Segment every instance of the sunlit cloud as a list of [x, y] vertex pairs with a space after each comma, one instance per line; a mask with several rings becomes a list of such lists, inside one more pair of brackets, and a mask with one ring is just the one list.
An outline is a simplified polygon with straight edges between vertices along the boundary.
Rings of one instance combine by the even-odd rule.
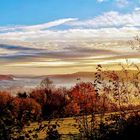
[[33, 62], [21, 63], [9, 64], [6, 66], [19, 67], [60, 67], [73, 65], [76, 63], [74, 62], [69, 62], [61, 61], [58, 61], [54, 62]]
[[80, 26], [84, 27], [93, 28], [101, 28], [108, 27], [106, 28], [113, 27], [123, 27], [130, 26], [130, 25], [134, 27], [136, 26], [140, 26], [140, 21], [139, 17], [140, 15], [140, 11], [137, 7], [132, 13], [129, 13], [123, 14], [116, 11], [114, 11], [106, 12], [101, 15], [94, 18], [89, 19], [85, 20], [81, 20], [75, 21], [68, 23], [69, 24], [72, 26], [80, 27]]
[[[136, 35], [139, 34], [140, 28], [140, 11], [137, 7], [132, 13], [122, 14], [118, 12], [114, 11], [107, 12], [103, 14], [93, 18], [85, 20], [75, 19], [76, 18], [61, 19], [47, 23], [38, 25], [28, 26], [17, 26], [7, 29], [7, 27], [2, 27], [4, 28], [0, 30], [9, 30], [5, 32], [1, 31], [0, 36], [0, 42], [3, 40], [19, 41], [36, 42], [50, 40], [58, 40], [77, 39], [98, 38], [114, 38], [112, 39], [119, 38], [131, 38]], [[58, 26], [61, 25], [67, 25], [68, 29], [63, 30], [59, 30], [59, 28], [56, 30], [52, 30], [48, 29], [51, 27]]]
[[0, 27], [0, 33], [1, 33], [5, 32], [3, 33], [9, 32], [7, 33], [11, 32], [15, 32], [13, 31], [17, 32], [21, 32], [20, 33], [28, 31], [33, 31], [31, 32], [35, 31], [44, 30], [52, 27], [59, 26], [60, 25], [68, 22], [78, 20], [75, 18], [67, 18], [63, 19], [60, 19], [46, 23], [41, 24], [37, 25], [25, 26], [19, 26], [21, 25], [17, 26], [19, 25], [13, 26]]
[[[131, 62], [135, 61], [138, 65], [140, 62], [139, 50], [132, 50], [131, 46], [128, 44], [128, 40], [132, 38], [140, 33], [140, 10], [137, 6], [133, 12], [124, 14], [120, 13], [116, 11], [112, 11], [104, 13], [96, 17], [89, 19], [82, 20], [75, 18], [71, 18], [61, 19], [42, 24], [29, 26], [22, 26], [0, 27], [0, 63], [2, 67], [1, 71], [7, 71], [7, 69], [20, 73], [32, 69], [40, 70], [40, 74], [41, 72], [45, 72], [45, 68], [51, 70], [45, 73], [62, 73], [68, 68], [71, 72], [83, 70], [89, 71], [98, 64], [107, 65], [113, 68], [112, 65], [116, 65], [118, 63], [125, 63], [125, 59], [129, 59]], [[68, 27], [67, 29], [59, 29], [59, 25], [64, 25]], [[51, 29], [51, 27], [55, 27], [56, 25], [57, 29]]]

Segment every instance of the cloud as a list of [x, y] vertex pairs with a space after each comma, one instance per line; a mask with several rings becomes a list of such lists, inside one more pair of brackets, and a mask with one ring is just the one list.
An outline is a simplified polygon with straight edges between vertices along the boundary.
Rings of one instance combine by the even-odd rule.
[[95, 28], [113, 27], [121, 27], [129, 25], [134, 26], [140, 26], [140, 10], [138, 9], [132, 12], [133, 13], [122, 14], [118, 12], [114, 11], [112, 11], [104, 13], [101, 15], [91, 19], [85, 20], [81, 20], [75, 21], [68, 23], [69, 25], [78, 27]]
[[[89, 43], [73, 43], [75, 42], [66, 43], [68, 42], [64, 43], [57, 42], [55, 43], [51, 43], [51, 49], [48, 49], [48, 47], [44, 48], [45, 49], [37, 48], [39, 49], [31, 47], [30, 48], [21, 46], [7, 45], [0, 45], [0, 51], [1, 49], [0, 58], [9, 59], [9, 58], [14, 59], [19, 59], [32, 58], [39, 57], [58, 59], [68, 59], [66, 60], [73, 58], [78, 58], [90, 56], [95, 56], [98, 54], [102, 55], [102, 54], [106, 55], [114, 53], [115, 55], [115, 52], [110, 50], [103, 49], [98, 49], [95, 47], [94, 49], [92, 42], [89, 46]], [[52, 48], [57, 45], [57, 48], [55, 49]]]
[[140, 11], [140, 7], [137, 7], [133, 10], [137, 11]]
[[129, 3], [129, 1], [127, 0], [116, 0], [116, 2], [117, 6], [121, 8], [126, 7]]
[[43, 24], [38, 25], [28, 26], [23, 27], [23, 30], [32, 30], [30, 31], [35, 30], [41, 30], [48, 29], [48, 28], [57, 26], [68, 22], [78, 20], [75, 18], [68, 18], [64, 19], [61, 19], [50, 22]]
[[15, 32], [13, 31], [17, 32], [34, 31], [44, 30], [52, 27], [58, 26], [65, 23], [72, 21], [76, 21], [78, 19], [76, 18], [63, 18], [65, 19], [60, 19], [46, 23], [37, 25], [25, 26], [18, 25], [14, 26], [12, 26], [0, 27], [0, 33]]
[[[114, 11], [106, 12], [98, 16], [91, 19], [83, 20], [78, 19], [74, 18], [61, 19], [57, 20], [47, 23], [38, 25], [28, 26], [24, 26], [4, 27], [0, 27], [0, 42], [5, 39], [7, 43], [9, 41], [7, 40], [15, 41], [38, 42], [42, 42], [52, 40], [59, 40], [63, 41], [67, 40], [76, 39], [74, 40], [81, 39], [87, 39], [96, 38], [94, 39], [101, 38], [110, 38], [114, 39], [123, 38], [131, 38], [136, 35], [139, 34], [140, 28], [140, 12], [139, 8], [135, 8], [134, 12], [124, 14]], [[67, 29], [63, 30], [59, 30], [59, 25], [64, 25], [68, 27]], [[50, 27], [55, 27], [53, 26], [58, 26], [55, 30], [51, 30]]]
[[[125, 58], [128, 58], [134, 61], [135, 60], [139, 61], [140, 56], [139, 55], [139, 51], [135, 50], [131, 50], [126, 41], [117, 40], [115, 41], [108, 40], [104, 41], [102, 40], [98, 41], [88, 40], [78, 40], [76, 41], [68, 40], [66, 41], [51, 41], [47, 44], [34, 46], [34, 45], [29, 49], [23, 46], [16, 46], [10, 47], [4, 47], [0, 48], [0, 59], [0, 63], [2, 67], [1, 71], [5, 72], [6, 68], [9, 71], [18, 74], [15, 72], [24, 73], [29, 72], [30, 69], [38, 69], [36, 74], [42, 74], [42, 69], [44, 68], [44, 72], [43, 73], [50, 73], [53, 71], [53, 73], [60, 73], [66, 72], [66, 68], [69, 68], [69, 72], [80, 71], [81, 69], [84, 70], [89, 70], [89, 67], [91, 67], [92, 72], [94, 67], [97, 64], [109, 65], [113, 65], [122, 62], [123, 64]], [[36, 47], [39, 49], [34, 49], [34, 47]], [[5, 52], [2, 55], [1, 52]], [[42, 45], [43, 47], [44, 48], [42, 51]], [[17, 51], [14, 50], [17, 48]], [[5, 51], [1, 49], [5, 49]], [[33, 70], [32, 73], [30, 74], [33, 74]], [[55, 72], [53, 70], [55, 69]]]
[[[32, 44], [36, 44], [34, 47], [38, 47], [43, 48], [44, 46], [43, 44], [42, 46], [43, 41], [45, 45], [45, 42], [53, 41], [57, 41], [59, 40], [64, 42], [70, 40], [78, 40], [87, 39], [96, 40], [100, 40], [100, 38], [105, 39], [119, 39], [124, 38], [128, 39], [132, 38], [136, 35], [139, 34], [140, 30], [139, 28], [138, 28], [130, 25], [126, 27], [114, 28], [116, 27], [108, 28], [90, 29], [75, 29], [61, 30], [55, 31], [49, 30], [39, 31], [33, 32], [35, 31], [21, 32], [16, 32], [0, 34], [0, 42], [16, 41], [17, 42], [30, 42], [30, 46]], [[39, 43], [41, 42], [42, 42], [41, 45]]]
[[[133, 52], [130, 48], [129, 46], [124, 48], [124, 46], [128, 45], [126, 43], [126, 42], [117, 41], [113, 42], [107, 41], [100, 43], [102, 42], [96, 41], [83, 41], [85, 42], [79, 41], [81, 42], [77, 41], [78, 42], [72, 41], [74, 42], [57, 42], [51, 43], [51, 49], [47, 49], [49, 48], [47, 46], [46, 49], [41, 50], [41, 48], [37, 50], [37, 49], [32, 48], [28, 49], [23, 49], [26, 48], [21, 46], [21, 49], [15, 46], [12, 47], [12, 49], [8, 47], [5, 48], [12, 51], [4, 54], [0, 54], [0, 58], [3, 59], [7, 60], [12, 62], [12, 64], [25, 61], [26, 62], [39, 62], [39, 64], [42, 62], [54, 62], [54, 61], [58, 62], [60, 61], [71, 62], [91, 63], [89, 62], [97, 61], [110, 60], [110, 58], [114, 59], [125, 57], [128, 55], [130, 56], [131, 55], [134, 53], [135, 53], [135, 57], [137, 51]], [[57, 47], [54, 51], [54, 46], [58, 46]], [[16, 47], [17, 48], [18, 48], [16, 52], [14, 52]]]
[[39, 50], [41, 49], [29, 48], [31, 47], [18, 46], [10, 45], [0, 44], [0, 49], [14, 50], [19, 51], [17, 50], [23, 51], [25, 50], [30, 51]]
[[[110, 64], [118, 62], [125, 58], [131, 58], [139, 57], [139, 51], [132, 51], [126, 42], [121, 40], [127, 40], [140, 33], [140, 12], [139, 8], [135, 8], [134, 12], [124, 14], [114, 11], [107, 12], [100, 15], [91, 19], [82, 20], [70, 18], [57, 20], [51, 22], [38, 25], [26, 26], [22, 26], [0, 27], [0, 44], [0, 64], [4, 64], [7, 69], [10, 67], [34, 67], [38, 68], [41, 67], [50, 68], [54, 67], [59, 68], [66, 68], [70, 67], [74, 69], [76, 67], [86, 67], [94, 65], [98, 63], [106, 64], [106, 63]], [[60, 29], [59, 26], [60, 25], [69, 27], [66, 29]], [[50, 28], [56, 26], [58, 27], [54, 29], [56, 30]]]

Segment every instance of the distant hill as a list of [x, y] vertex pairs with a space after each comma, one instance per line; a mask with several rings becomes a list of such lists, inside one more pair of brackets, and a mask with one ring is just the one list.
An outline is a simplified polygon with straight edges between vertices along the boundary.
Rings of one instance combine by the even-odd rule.
[[75, 72], [77, 73], [67, 74], [62, 74], [52, 75], [48, 75], [48, 77], [49, 77], [52, 78], [50, 77], [59, 78], [75, 78], [86, 77], [90, 77], [90, 79], [92, 75], [93, 77], [95, 72]]
[[[0, 80], [14, 80], [14, 78], [30, 78], [34, 79], [39, 78], [43, 79], [43, 78], [47, 77], [51, 79], [66, 80], [66, 81], [71, 80], [77, 80], [88, 79], [92, 80], [91, 79], [93, 80], [95, 77], [95, 72], [75, 72], [77, 73], [67, 74], [60, 74], [44, 75], [40, 76], [26, 75], [19, 75], [21, 76], [13, 75], [0, 75]], [[128, 70], [127, 73], [128, 71], [128, 76], [129, 78], [133, 78], [133, 74], [134, 75], [139, 72], [135, 70]], [[125, 76], [126, 76], [124, 72], [120, 70], [121, 71], [115, 71], [116, 74], [121, 78], [125, 78]], [[104, 71], [103, 73], [108, 73], [108, 74], [112, 72], [113, 71]], [[101, 75], [103, 76], [105, 74]]]
[[[23, 91], [23, 89], [27, 91], [30, 89], [31, 89], [40, 85], [40, 83], [43, 79], [47, 77], [51, 80], [52, 80], [53, 84], [57, 87], [64, 87], [62, 86], [69, 88], [76, 84], [76, 83], [81, 82], [94, 82], [95, 78], [95, 72], [75, 72], [77, 73], [68, 74], [64, 74], [46, 75], [39, 76], [31, 75], [0, 75], [0, 90], [3, 89], [9, 89], [13, 91], [13, 93], [17, 93], [14, 91]], [[138, 72], [139, 71], [132, 70], [128, 70], [128, 78], [126, 78], [126, 76], [124, 72], [122, 71], [115, 71], [115, 73], [119, 76], [119, 80], [123, 80], [122, 79], [124, 80], [122, 81], [129, 80], [131, 81]], [[103, 79], [108, 81], [110, 78], [104, 74], [103, 74], [104, 73], [108, 73], [107, 74], [108, 75], [112, 71], [105, 71], [102, 73]], [[8, 80], [6, 82], [2, 81], [4, 80]], [[140, 74], [139, 77], [140, 79]]]
[[[68, 74], [64, 74], [48, 75], [40, 76], [40, 78], [44, 78], [47, 77], [53, 80], [53, 81], [58, 80], [60, 80], [64, 82], [73, 82], [78, 80], [85, 81], [93, 81], [95, 78], [95, 72], [75, 72], [77, 73]], [[127, 71], [128, 73], [128, 77], [127, 77], [129, 80], [132, 79], [134, 78], [132, 77], [138, 73], [138, 71], [134, 70], [129, 70]], [[115, 71], [115, 72], [119, 77], [119, 78], [124, 80], [126, 79], [126, 75], [125, 72], [124, 72], [120, 70], [121, 71]], [[102, 73], [106, 73], [108, 74], [112, 72], [113, 71], [105, 71]], [[106, 74], [101, 75], [106, 79], [106, 78], [109, 79], [104, 75]]]
[[0, 81], [5, 80], [13, 80], [14, 76], [12, 75], [0, 75]]
[[[48, 77], [53, 78], [51, 77], [58, 78], [62, 78], [75, 77], [73, 78], [78, 77], [90, 77], [91, 79], [91, 76], [94, 77], [96, 72], [75, 72], [77, 73], [67, 74], [58, 74], [50, 75], [36, 76], [39, 77], [43, 77], [41, 78], [46, 77]], [[122, 77], [126, 76], [125, 75], [125, 73], [123, 71], [119, 70], [114, 72], [119, 76]], [[132, 75], [137, 73], [139, 71], [133, 70], [129, 70], [127, 71], [129, 76], [133, 76]], [[102, 71], [106, 73], [110, 73], [113, 71]]]

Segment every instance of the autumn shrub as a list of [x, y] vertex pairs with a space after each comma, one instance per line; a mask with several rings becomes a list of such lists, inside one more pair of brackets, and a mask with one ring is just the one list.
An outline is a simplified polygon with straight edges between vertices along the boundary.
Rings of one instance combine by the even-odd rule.
[[71, 101], [71, 102], [67, 104], [65, 108], [65, 112], [66, 116], [76, 116], [80, 114], [80, 107], [77, 102], [75, 102]]
[[[58, 134], [57, 128], [55, 128], [55, 125], [54, 126], [53, 124], [51, 129], [51, 124], [43, 125], [42, 124], [40, 121], [41, 109], [41, 105], [38, 103], [33, 99], [28, 97], [22, 96], [22, 94], [19, 95], [21, 96], [16, 97], [12, 97], [6, 92], [0, 92], [0, 139], [3, 140], [16, 140], [33, 139], [37, 139], [39, 138], [39, 134], [44, 128], [46, 132], [47, 127], [48, 128], [49, 128], [46, 133], [46, 139], [51, 138], [55, 139], [60, 137], [59, 132]], [[30, 125], [30, 123], [33, 121], [39, 121], [38, 124], [38, 128], [35, 128], [31, 130], [26, 131], [25, 126]], [[58, 127], [57, 125], [56, 126], [57, 127]]]
[[11, 103], [12, 102], [14, 98], [9, 94], [6, 92], [0, 92], [0, 139], [3, 140], [10, 140], [15, 138], [17, 134], [21, 131], [22, 127], [22, 125], [20, 125], [19, 121], [16, 119], [12, 111], [13, 107]]
[[50, 90], [46, 93], [47, 97], [47, 100], [45, 105], [42, 111], [43, 111], [45, 115], [46, 112], [46, 116], [53, 117], [62, 117], [66, 114], [64, 114], [64, 109], [66, 105], [67, 99], [65, 95], [67, 94], [67, 91], [63, 91], [63, 89], [61, 88], [55, 88], [51, 90]]
[[43, 89], [39, 88], [41, 89], [36, 89], [31, 92], [29, 96], [41, 105], [42, 111], [42, 116], [43, 118], [52, 117], [57, 117], [61, 116], [61, 117], [65, 115], [64, 113], [64, 109], [67, 101], [68, 100], [66, 95], [67, 95], [68, 90], [65, 88], [60, 88], [46, 89], [48, 88]]
[[46, 91], [47, 92], [45, 89], [34, 89], [30, 94], [29, 96], [31, 96], [29, 97], [33, 99], [40, 104], [42, 106], [46, 103], [47, 99]]
[[5, 92], [0, 92], [0, 115], [2, 115], [2, 111], [4, 111], [4, 109], [9, 108], [12, 100], [13, 100], [13, 98], [9, 93]]
[[133, 113], [135, 114], [130, 115], [130, 117], [128, 117], [126, 121], [122, 131], [120, 132], [121, 136], [121, 139], [140, 139], [140, 115], [137, 113]]
[[99, 136], [95, 138], [98, 140], [103, 140], [101, 139], [108, 140], [116, 140], [120, 139], [118, 140], [133, 139], [140, 139], [140, 114], [139, 116], [138, 112], [133, 112], [135, 113], [127, 114], [129, 113], [117, 114], [113, 114], [109, 116], [108, 123], [104, 122], [103, 123], [99, 125], [99, 129], [97, 129], [97, 133], [99, 134], [95, 136]]
[[30, 120], [37, 120], [41, 114], [41, 108], [40, 104], [37, 103], [34, 99], [28, 98], [24, 99], [20, 98], [14, 98], [14, 99], [11, 104], [12, 104], [13, 108], [13, 110], [12, 110], [17, 119], [21, 121], [23, 123], [25, 123], [29, 121]]
[[95, 97], [96, 92], [95, 91], [92, 83], [88, 82], [87, 83], [83, 82], [79, 82], [81, 83], [78, 83], [70, 90], [69, 95], [69, 102], [66, 106], [66, 108], [67, 114], [69, 109], [71, 116], [73, 111], [73, 116], [76, 112], [76, 114], [83, 113], [87, 113], [87, 114], [92, 112], [93, 111], [96, 98]]

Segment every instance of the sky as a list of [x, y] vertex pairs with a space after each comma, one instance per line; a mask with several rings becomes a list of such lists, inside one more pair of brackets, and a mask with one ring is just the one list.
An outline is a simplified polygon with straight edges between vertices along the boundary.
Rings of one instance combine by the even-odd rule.
[[131, 40], [140, 33], [140, 0], [0, 0], [0, 74], [31, 74], [36, 75], [70, 73], [81, 71], [91, 71], [95, 70], [96, 65], [99, 64], [105, 65], [106, 68], [114, 69], [118, 69], [118, 63], [125, 63], [126, 59], [137, 64], [140, 62], [140, 53], [138, 48], [134, 49], [129, 45], [128, 41]]

